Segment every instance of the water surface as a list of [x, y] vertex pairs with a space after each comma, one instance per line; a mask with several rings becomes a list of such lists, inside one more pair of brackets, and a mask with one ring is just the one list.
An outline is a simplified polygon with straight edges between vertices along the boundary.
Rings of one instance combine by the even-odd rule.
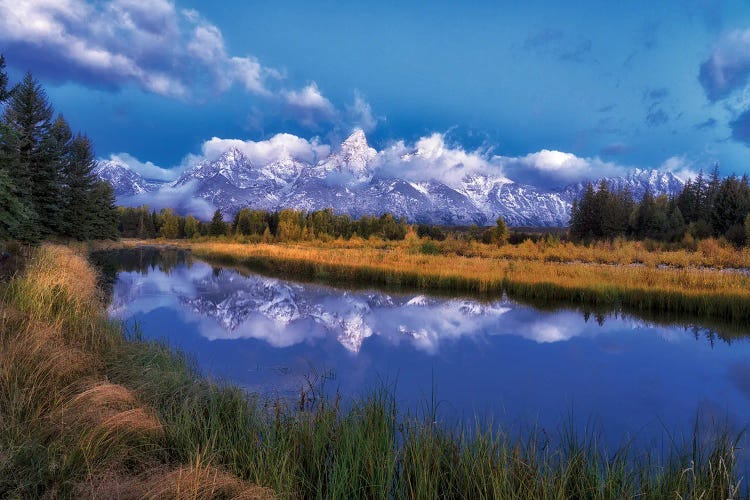
[[164, 340], [191, 355], [205, 375], [228, 380], [256, 393], [294, 397], [305, 384], [322, 380], [346, 398], [356, 397], [383, 383], [393, 384], [399, 407], [413, 411], [436, 403], [441, 417], [448, 420], [483, 418], [511, 427], [555, 429], [572, 420], [578, 428], [588, 423], [604, 430], [613, 447], [632, 436], [664, 439], [664, 431], [689, 433], [698, 413], [705, 420], [727, 421], [735, 431], [750, 421], [750, 342], [738, 335], [727, 341], [701, 326], [661, 325], [620, 314], [593, 315], [574, 310], [543, 311], [502, 298], [492, 301], [367, 290], [348, 290], [284, 280], [209, 265], [180, 253], [142, 250], [112, 253], [102, 260], [112, 279], [110, 314], [138, 327], [145, 338]]

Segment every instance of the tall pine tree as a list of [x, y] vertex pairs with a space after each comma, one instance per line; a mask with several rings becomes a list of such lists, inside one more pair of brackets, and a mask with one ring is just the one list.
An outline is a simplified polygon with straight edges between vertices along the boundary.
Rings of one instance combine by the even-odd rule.
[[91, 212], [88, 227], [87, 239], [117, 239], [119, 236], [117, 229], [118, 215], [113, 187], [108, 181], [97, 180], [89, 194], [89, 204]]
[[[21, 170], [20, 161], [18, 156], [19, 146], [18, 136], [1, 119], [0, 126], [0, 240], [15, 239], [32, 242], [39, 238], [34, 211], [28, 201], [23, 196], [23, 192], [13, 174]], [[0, 54], [0, 109], [2, 109], [10, 96], [7, 88], [8, 78], [5, 68], [5, 58]]]
[[70, 141], [68, 161], [64, 163], [63, 177], [65, 182], [67, 201], [64, 211], [64, 217], [68, 224], [68, 235], [80, 240], [91, 238], [94, 232], [92, 225], [92, 215], [98, 215], [95, 211], [98, 202], [94, 199], [97, 179], [93, 171], [95, 164], [94, 156], [90, 142], [87, 137], [79, 135]]
[[4, 115], [5, 123], [17, 137], [16, 161], [12, 162], [10, 174], [22, 194], [28, 195], [37, 216], [39, 229], [43, 236], [53, 233], [60, 215], [61, 187], [58, 162], [55, 157], [54, 139], [52, 135], [52, 108], [43, 89], [29, 72], [11, 94]]

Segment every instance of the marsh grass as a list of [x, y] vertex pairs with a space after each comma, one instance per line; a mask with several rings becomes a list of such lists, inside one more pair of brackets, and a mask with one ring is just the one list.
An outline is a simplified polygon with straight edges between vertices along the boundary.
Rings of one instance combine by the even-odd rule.
[[434, 402], [415, 415], [399, 412], [391, 389], [386, 385], [362, 398], [346, 402], [311, 383], [303, 389], [298, 400], [261, 399], [230, 385], [210, 381], [200, 375], [189, 359], [161, 344], [122, 334], [120, 326], [107, 320], [94, 285], [97, 278], [82, 257], [66, 248], [45, 246], [38, 250], [23, 274], [3, 288], [0, 310], [0, 497], [129, 498], [538, 498], [737, 498], [748, 493], [737, 472], [735, 453], [739, 440], [722, 427], [707, 436], [697, 427], [687, 440], [672, 439], [667, 449], [659, 452], [627, 445], [610, 454], [593, 433], [565, 427], [550, 438], [544, 431], [510, 435], [491, 424], [470, 426], [441, 424]]
[[[648, 313], [686, 314], [746, 326], [750, 325], [750, 276], [740, 272], [728, 272], [715, 268], [670, 267], [664, 268], [652, 265], [615, 265], [592, 262], [551, 262], [546, 260], [509, 258], [498, 256], [427, 255], [418, 250], [413, 253], [407, 243], [384, 243], [380, 246], [373, 242], [358, 247], [351, 242], [304, 244], [245, 244], [214, 242], [177, 242], [180, 246], [191, 249], [196, 256], [217, 263], [244, 266], [261, 272], [338, 284], [375, 285], [498, 296], [504, 293], [514, 299], [541, 302], [566, 301], [581, 305]], [[502, 247], [491, 252], [501, 252]]]
[[[99, 295], [96, 274], [82, 254], [65, 247], [46, 245], [33, 252], [22, 273], [5, 283], [0, 290], [0, 498], [72, 498], [108, 496], [106, 492], [116, 493], [119, 498], [164, 497], [162, 491], [175, 491], [174, 498], [205, 498], [205, 491], [229, 491], [234, 496], [247, 492], [264, 493], [268, 498], [270, 491], [253, 486], [205, 460], [198, 450], [184, 460], [167, 447], [167, 425], [155, 407], [145, 402], [146, 387], [126, 386], [110, 377], [114, 367], [125, 361], [117, 354], [132, 346], [123, 338], [120, 326], [107, 320]], [[233, 488], [224, 488], [231, 476]]]

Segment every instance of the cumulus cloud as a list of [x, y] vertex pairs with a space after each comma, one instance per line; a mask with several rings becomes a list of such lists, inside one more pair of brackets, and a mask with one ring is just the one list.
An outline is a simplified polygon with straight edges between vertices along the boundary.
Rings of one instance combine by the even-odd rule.
[[132, 170], [148, 180], [169, 181], [176, 179], [179, 174], [179, 169], [174, 169], [162, 168], [149, 161], [142, 162], [133, 156], [127, 153], [114, 153], [109, 156], [108, 160], [118, 163], [122, 163], [126, 165]]
[[591, 158], [578, 157], [574, 154], [553, 150], [544, 150], [519, 157], [495, 157], [497, 161], [509, 177], [518, 181], [544, 187], [560, 186], [569, 183], [606, 176], [613, 176], [625, 174], [628, 168], [612, 162], [605, 161], [597, 157]]
[[[630, 167], [598, 158], [580, 157], [570, 153], [547, 149], [517, 157], [498, 155], [493, 155], [490, 149], [481, 149], [468, 151], [458, 145], [448, 145], [445, 134], [435, 133], [417, 140], [412, 146], [399, 140], [379, 153], [377, 161], [381, 170], [389, 174], [415, 181], [437, 180], [453, 186], [457, 185], [466, 176], [472, 174], [483, 175], [547, 188], [563, 186], [570, 183], [599, 178], [603, 176], [614, 176], [626, 174]], [[620, 154], [628, 148], [624, 145], [618, 144], [610, 147], [609, 154]]]
[[284, 100], [286, 107], [286, 113], [300, 123], [305, 126], [316, 129], [323, 123], [333, 122], [336, 118], [337, 112], [334, 106], [327, 98], [323, 96], [316, 83], [313, 82], [299, 90], [284, 90], [281, 94]]
[[236, 84], [255, 94], [268, 94], [265, 80], [281, 76], [278, 71], [263, 66], [253, 57], [229, 56], [220, 29], [203, 19], [195, 10], [178, 10], [170, 0], [141, 1], [137, 0], [112, 0], [104, 2], [91, 2], [84, 0], [0, 0], [0, 41], [11, 64], [15, 61], [48, 78], [110, 88], [131, 84], [151, 93], [182, 99], [194, 98], [199, 91], [221, 92]]
[[203, 143], [201, 149], [202, 159], [214, 160], [223, 153], [232, 148], [237, 148], [256, 165], [264, 165], [285, 158], [291, 158], [309, 163], [316, 163], [330, 154], [330, 146], [320, 143], [317, 137], [309, 140], [287, 133], [280, 133], [266, 140], [258, 141], [235, 139], [224, 139], [215, 137]]
[[416, 181], [438, 180], [449, 185], [454, 185], [460, 182], [467, 174], [480, 174], [503, 177], [503, 171], [498, 162], [494, 161], [486, 151], [466, 151], [460, 145], [452, 146], [446, 143], [445, 133], [433, 133], [432, 135], [420, 138], [413, 145], [409, 145], [403, 141], [397, 141], [379, 153], [377, 161], [379, 167], [383, 172], [406, 179]]
[[275, 117], [294, 121], [311, 130], [333, 129], [337, 132], [357, 126], [369, 131], [377, 124], [369, 104], [362, 96], [355, 92], [354, 103], [341, 111], [325, 96], [314, 81], [298, 89], [278, 84], [285, 76], [281, 71], [265, 66], [254, 56], [229, 54], [221, 30], [195, 10], [177, 8], [173, 0], [109, 0], [98, 2], [91, 0], [0, 0], [0, 45], [10, 64], [15, 64], [49, 80], [61, 82], [70, 81], [97, 88], [116, 89], [131, 85], [151, 93], [171, 98], [195, 101], [239, 87], [251, 94], [262, 97], [260, 110], [255, 108], [251, 117], [253, 128], [263, 129], [263, 122]]
[[745, 86], [750, 75], [750, 29], [743, 30], [733, 30], [721, 37], [714, 47], [708, 59], [700, 66], [699, 79], [709, 100], [716, 101], [726, 97], [735, 90]]
[[[415, 182], [438, 181], [450, 186], [459, 186], [466, 177], [472, 175], [481, 175], [494, 178], [504, 182], [518, 182], [546, 188], [562, 187], [567, 184], [609, 176], [626, 175], [633, 167], [595, 157], [580, 157], [572, 153], [546, 149], [518, 157], [493, 154], [491, 148], [468, 150], [457, 144], [451, 144], [444, 133], [435, 133], [420, 138], [413, 143], [402, 140], [393, 142], [377, 152], [366, 168], [379, 175], [396, 177]], [[277, 134], [269, 139], [261, 141], [213, 138], [203, 143], [200, 155], [188, 156], [184, 163], [186, 169], [203, 159], [213, 160], [231, 148], [238, 148], [257, 166], [290, 157], [311, 164], [315, 164], [324, 160], [339, 147], [321, 143], [317, 137], [309, 140], [290, 134]], [[673, 157], [664, 162], [659, 168], [672, 171], [683, 179], [693, 174], [692, 165], [684, 157]], [[628, 150], [626, 145], [617, 143], [609, 146], [610, 153], [616, 155]]]
[[[375, 116], [369, 103], [359, 91], [355, 91], [351, 103], [339, 108], [335, 106], [324, 94], [316, 82], [312, 82], [297, 90], [281, 90], [280, 95], [283, 107], [282, 112], [283, 119], [292, 120], [315, 132], [321, 132], [326, 131], [329, 139], [338, 140], [355, 129], [360, 128], [367, 132], [373, 131], [381, 119]], [[253, 123], [258, 121], [258, 112], [249, 118]]]

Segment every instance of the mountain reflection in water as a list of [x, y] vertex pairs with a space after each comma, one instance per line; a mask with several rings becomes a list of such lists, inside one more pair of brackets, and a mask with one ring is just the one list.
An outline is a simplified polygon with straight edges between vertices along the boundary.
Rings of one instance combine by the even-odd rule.
[[139, 251], [102, 253], [94, 257], [103, 270], [103, 285], [111, 293], [110, 314], [129, 323], [135, 320], [145, 339], [161, 339], [189, 354], [205, 374], [234, 382], [252, 391], [293, 396], [311, 373], [325, 373], [333, 387], [347, 397], [365, 393], [384, 381], [393, 383], [400, 406], [414, 410], [437, 394], [442, 413], [459, 418], [476, 415], [514, 424], [552, 426], [574, 413], [576, 424], [585, 425], [590, 418], [601, 424], [616, 443], [634, 434], [658, 435], [665, 429], [689, 432], [697, 414], [718, 420], [726, 419], [736, 429], [747, 424], [750, 405], [750, 342], [732, 330], [717, 337], [712, 329], [692, 325], [692, 320], [678, 324], [639, 319], [629, 315], [568, 309], [543, 310], [502, 298], [490, 300], [428, 296], [424, 294], [370, 290], [346, 290], [315, 284], [298, 283], [209, 265], [182, 252]]

